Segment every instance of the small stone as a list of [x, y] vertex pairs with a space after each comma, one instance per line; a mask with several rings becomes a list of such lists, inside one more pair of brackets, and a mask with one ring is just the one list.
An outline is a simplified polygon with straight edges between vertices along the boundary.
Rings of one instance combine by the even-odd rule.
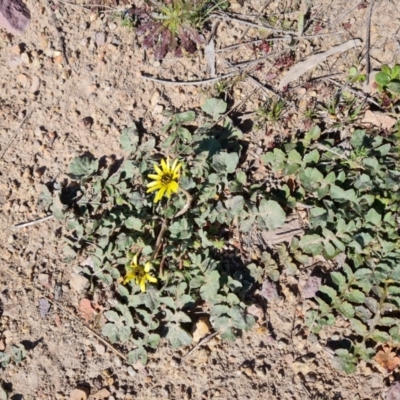
[[69, 283], [71, 287], [71, 288], [77, 292], [81, 292], [86, 289], [89, 285], [89, 280], [83, 276], [79, 274], [78, 275], [74, 275], [71, 279]]
[[156, 115], [162, 114], [162, 113], [164, 110], [164, 106], [162, 105], [156, 105], [153, 110], [153, 114]]
[[35, 75], [36, 76], [33, 76], [31, 85], [30, 90], [31, 93], [35, 93], [35, 92], [39, 91], [40, 87], [41, 81], [39, 77]]
[[114, 363], [117, 368], [120, 368], [122, 365], [121, 359], [119, 357], [115, 357], [114, 359]]
[[105, 350], [106, 350], [104, 345], [100, 344], [96, 344], [95, 347], [95, 348], [99, 355], [103, 355], [105, 354]]
[[198, 343], [201, 339], [210, 333], [210, 329], [208, 319], [209, 318], [203, 317], [196, 322], [192, 329], [193, 343]]
[[90, 129], [92, 126], [94, 122], [93, 118], [89, 116], [82, 119], [80, 124], [83, 128]]
[[150, 101], [150, 105], [153, 107], [155, 107], [157, 104], [160, 97], [160, 92], [157, 90], [155, 90], [155, 91], [151, 97]]
[[114, 23], [109, 23], [108, 26], [111, 31], [116, 29], [117, 27], [118, 26]]
[[92, 395], [93, 399], [99, 400], [106, 399], [106, 398], [110, 400], [112, 396], [110, 396], [111, 392], [107, 390], [109, 389], [104, 388], [96, 392], [93, 396]]
[[127, 370], [128, 373], [131, 378], [135, 378], [137, 374], [135, 370], [134, 370], [132, 366], [129, 366]]
[[21, 60], [23, 64], [30, 64], [30, 58], [28, 54], [27, 53], [23, 53], [22, 55], [21, 53]]
[[105, 44], [106, 38], [106, 34], [103, 32], [97, 32], [95, 35], [95, 41], [97, 46], [101, 46]]

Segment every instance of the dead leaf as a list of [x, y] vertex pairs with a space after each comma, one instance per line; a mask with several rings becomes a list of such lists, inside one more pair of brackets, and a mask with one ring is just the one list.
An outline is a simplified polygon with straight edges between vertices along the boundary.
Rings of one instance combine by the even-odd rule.
[[396, 120], [396, 119], [384, 113], [378, 112], [373, 112], [369, 110], [367, 110], [364, 117], [362, 121], [363, 124], [371, 124], [375, 126], [389, 130], [394, 126], [397, 121]]
[[198, 343], [201, 339], [210, 333], [210, 330], [208, 318], [204, 317], [201, 317], [195, 324], [192, 329], [192, 333], [193, 341], [194, 343]]
[[315, 54], [307, 58], [306, 60], [299, 62], [289, 69], [287, 73], [282, 79], [279, 85], [279, 89], [281, 90], [293, 81], [297, 80], [301, 76], [318, 65], [325, 61], [329, 57], [334, 54], [341, 53], [349, 50], [362, 44], [361, 39], [352, 39], [340, 45], [335, 46], [324, 52]]
[[73, 390], [72, 389], [69, 400], [87, 400], [88, 396], [88, 395], [85, 390], [77, 388]]
[[307, 281], [303, 288], [302, 293], [302, 298], [307, 299], [315, 297], [316, 292], [318, 291], [321, 285], [321, 278], [316, 276], [310, 276]]
[[266, 300], [271, 301], [278, 299], [279, 297], [277, 290], [277, 288], [276, 283], [269, 280], [265, 280], [263, 283], [260, 293]]
[[213, 78], [216, 76], [215, 65], [216, 56], [215, 53], [214, 40], [212, 39], [205, 45], [204, 50], [205, 57], [207, 64], [207, 68], [210, 73], [210, 77]]
[[92, 306], [90, 300], [86, 299], [82, 299], [79, 304], [79, 310], [81, 314], [81, 316], [86, 322], [90, 322], [94, 316], [94, 315], [96, 312], [94, 308]]
[[393, 382], [390, 387], [386, 397], [386, 400], [400, 400], [400, 382], [398, 381], [394, 382]]
[[374, 358], [377, 363], [379, 364], [389, 372], [393, 371], [395, 369], [399, 366], [400, 362], [400, 358], [396, 355], [389, 346], [384, 346], [383, 349], [378, 352]]
[[50, 308], [50, 304], [48, 300], [46, 298], [43, 298], [39, 299], [39, 309], [41, 317], [44, 318], [48, 313]]

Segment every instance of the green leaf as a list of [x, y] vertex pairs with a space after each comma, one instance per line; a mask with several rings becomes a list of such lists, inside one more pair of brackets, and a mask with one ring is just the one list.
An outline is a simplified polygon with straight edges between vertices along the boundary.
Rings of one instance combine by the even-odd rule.
[[334, 185], [331, 185], [330, 189], [330, 193], [333, 199], [337, 201], [343, 202], [348, 201], [356, 201], [357, 198], [354, 189], [344, 190], [338, 186]]
[[391, 80], [390, 76], [383, 72], [380, 72], [375, 75], [375, 80], [377, 84], [383, 87], [384, 87], [388, 85]]
[[178, 124], [181, 124], [194, 121], [196, 117], [196, 113], [193, 111], [188, 111], [180, 113], [174, 115], [174, 122]]
[[393, 81], [387, 84], [387, 86], [388, 90], [397, 95], [399, 95], [400, 93], [400, 82], [396, 81]]
[[332, 303], [334, 303], [337, 297], [337, 295], [336, 291], [332, 288], [328, 286], [324, 285], [322, 285], [321, 287], [320, 285], [319, 291], [327, 295], [328, 295], [331, 300]]
[[147, 363], [147, 354], [146, 350], [142, 347], [140, 347], [128, 353], [128, 363], [131, 364], [135, 364], [139, 361], [144, 365], [148, 364]]
[[320, 157], [319, 151], [316, 149], [313, 150], [305, 155], [303, 161], [306, 165], [309, 164], [315, 164], [319, 161]]
[[350, 141], [351, 145], [356, 149], [358, 149], [364, 147], [364, 144], [366, 136], [365, 130], [355, 130], [352, 135]]
[[119, 322], [121, 319], [121, 317], [117, 312], [113, 311], [108, 311], [104, 313], [104, 315], [108, 321], [115, 323]]
[[369, 336], [369, 337], [377, 342], [384, 343], [386, 343], [390, 341], [391, 340], [390, 335], [386, 332], [381, 331], [377, 330], [374, 330]]
[[362, 304], [365, 300], [365, 296], [364, 293], [358, 290], [354, 289], [355, 290], [350, 290], [349, 292], [345, 294], [345, 298], [350, 301], [354, 303]]
[[201, 108], [207, 114], [213, 117], [214, 120], [217, 120], [220, 116], [222, 114], [226, 112], [227, 107], [227, 103], [220, 99], [214, 98], [210, 98], [212, 99], [207, 99]]
[[320, 255], [322, 252], [324, 247], [324, 243], [325, 239], [322, 237], [316, 234], [312, 234], [308, 235], [304, 235], [299, 242], [299, 245], [302, 250], [307, 253], [310, 254], [315, 255], [313, 256]]
[[119, 339], [118, 332], [118, 328], [115, 324], [111, 323], [107, 323], [103, 326], [102, 333], [103, 335], [107, 337], [112, 344], [118, 342], [118, 337]]
[[[6, 391], [3, 389], [1, 385], [0, 386], [0, 400], [6, 400], [8, 399], [8, 395]], [[0, 354], [0, 358], [1, 360], [1, 356]]]
[[125, 226], [129, 229], [140, 231], [142, 230], [142, 223], [140, 219], [136, 218], [132, 216], [125, 220]]
[[341, 304], [337, 306], [338, 311], [345, 317], [350, 319], [354, 317], [355, 312], [354, 308], [350, 303], [346, 302], [342, 302]]
[[307, 167], [307, 168], [302, 169], [299, 174], [299, 178], [305, 190], [308, 191], [312, 192], [320, 188], [322, 182], [324, 177], [323, 175], [318, 169], [314, 168]]
[[217, 173], [234, 173], [236, 169], [239, 159], [239, 157], [237, 153], [221, 153], [214, 155], [212, 159], [212, 166]]
[[286, 220], [286, 213], [279, 204], [275, 201], [262, 199], [259, 206], [258, 218], [257, 219], [260, 229], [274, 230], [279, 228], [283, 226]]
[[245, 185], [247, 180], [247, 177], [244, 171], [240, 170], [236, 172], [236, 178], [237, 182], [243, 185]]
[[316, 140], [320, 137], [321, 131], [319, 127], [317, 125], [310, 129], [310, 131], [306, 133], [305, 138], [306, 141], [311, 142]]
[[71, 174], [74, 178], [78, 178], [86, 176], [90, 176], [97, 172], [98, 170], [99, 165], [99, 161], [97, 160], [91, 160], [87, 157], [75, 157], [69, 166], [69, 170]]
[[375, 209], [371, 208], [368, 212], [365, 217], [366, 222], [368, 222], [374, 225], [380, 225], [382, 218], [381, 214], [378, 213]]
[[191, 142], [192, 140], [192, 136], [189, 130], [183, 127], [178, 127], [176, 130], [176, 132], [180, 138], [187, 142]]
[[264, 271], [263, 268], [260, 267], [253, 263], [247, 265], [247, 269], [250, 271], [250, 275], [256, 282], [261, 283], [262, 283], [263, 279], [263, 275]]
[[366, 326], [360, 321], [358, 319], [352, 318], [351, 317], [350, 322], [352, 327], [356, 333], [362, 336], [364, 336], [366, 335], [368, 331]]
[[212, 272], [205, 276], [206, 282], [202, 287], [201, 286], [200, 293], [201, 295], [204, 300], [213, 303], [220, 287], [220, 274], [216, 271], [212, 271]]
[[157, 349], [158, 346], [160, 341], [160, 335], [159, 335], [155, 333], [151, 333], [153, 334], [149, 334], [146, 338], [146, 344], [150, 347], [154, 349]]
[[346, 286], [346, 279], [344, 275], [339, 272], [331, 272], [331, 275], [330, 273], [333, 282], [338, 286], [339, 290], [340, 291], [344, 290], [344, 289]]
[[139, 134], [135, 123], [132, 123], [131, 127], [126, 128], [122, 130], [120, 138], [120, 142], [123, 149], [128, 152], [133, 154], [136, 150], [139, 139]]
[[182, 240], [186, 239], [190, 239], [192, 235], [192, 229], [189, 225], [187, 219], [183, 218], [179, 220], [174, 222], [169, 228], [170, 234], [171, 232], [171, 237], [174, 238]]
[[396, 324], [397, 324], [398, 320], [394, 318], [388, 317], [383, 317], [378, 321], [377, 325], [388, 326], [392, 326]]
[[339, 356], [334, 358], [334, 363], [337, 368], [343, 371], [348, 374], [352, 374], [356, 371], [356, 367], [357, 359], [354, 355], [349, 353], [347, 350], [343, 349], [339, 349], [335, 351], [337, 355]]
[[170, 323], [166, 325], [168, 330], [166, 337], [170, 342], [172, 348], [175, 349], [184, 346], [188, 346], [192, 341], [192, 336], [185, 330], [181, 328], [179, 324]]

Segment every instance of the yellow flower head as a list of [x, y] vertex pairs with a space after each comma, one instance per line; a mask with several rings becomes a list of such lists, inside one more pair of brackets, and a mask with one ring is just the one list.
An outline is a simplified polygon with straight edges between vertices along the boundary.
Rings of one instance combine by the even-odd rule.
[[154, 165], [154, 168], [157, 174], [152, 174], [148, 175], [149, 178], [155, 180], [147, 185], [147, 193], [158, 190], [153, 202], [157, 203], [162, 198], [164, 193], [169, 199], [172, 193], [177, 193], [179, 189], [178, 181], [180, 176], [179, 171], [182, 165], [177, 159], [173, 161], [172, 166], [170, 166], [169, 158], [168, 157], [166, 161], [162, 159], [160, 164], [161, 168], [157, 165]]
[[145, 266], [138, 265], [137, 260], [137, 255], [134, 255], [132, 261], [129, 266], [127, 266], [126, 270], [127, 272], [123, 282], [125, 285], [129, 282], [134, 280], [138, 284], [139, 284], [142, 292], [145, 292], [146, 288], [146, 281], [156, 283], [157, 279], [150, 274], [150, 271], [152, 267], [150, 262], [146, 262]]

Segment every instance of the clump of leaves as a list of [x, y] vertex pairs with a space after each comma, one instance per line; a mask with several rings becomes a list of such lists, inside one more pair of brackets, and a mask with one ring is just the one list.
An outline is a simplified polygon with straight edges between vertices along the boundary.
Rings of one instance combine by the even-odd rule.
[[375, 75], [375, 82], [377, 86], [379, 91], [383, 92], [384, 91], [389, 91], [392, 95], [400, 95], [400, 65], [397, 64], [391, 68], [387, 65], [383, 65], [380, 72]]
[[0, 351], [0, 367], [2, 368], [6, 368], [10, 362], [13, 362], [17, 364], [21, 363], [26, 357], [26, 351], [25, 347], [21, 344], [17, 345], [13, 345], [10, 350], [4, 351]]
[[137, 35], [145, 35], [143, 45], [145, 49], [153, 48], [155, 59], [159, 60], [163, 59], [168, 52], [172, 52], [177, 56], [183, 56], [185, 53], [192, 54], [196, 51], [197, 45], [204, 44], [204, 37], [200, 31], [208, 20], [212, 12], [221, 7], [226, 7], [226, 2], [223, 0], [212, 1], [214, 0], [172, 0], [159, 2], [155, 0], [149, 0], [146, 7], [136, 10], [139, 25], [137, 29]]
[[284, 101], [279, 99], [275, 100], [271, 99], [264, 104], [255, 111], [256, 115], [255, 119], [256, 121], [256, 126], [260, 128], [260, 127], [266, 123], [270, 123], [274, 124], [281, 120], [284, 110], [286, 105]]
[[[121, 146], [130, 156], [119, 165], [100, 166], [99, 161], [83, 157], [75, 158], [70, 166], [70, 177], [76, 182], [50, 196], [41, 196], [51, 201], [51, 209], [55, 217], [64, 221], [68, 231], [65, 261], [71, 261], [84, 249], [91, 257], [81, 272], [92, 277], [93, 284], [109, 286], [116, 295], [108, 302], [112, 305], [104, 314], [108, 322], [104, 326], [102, 332], [112, 343], [119, 343], [130, 350], [129, 360], [133, 363], [139, 360], [146, 364], [148, 350], [157, 348], [160, 338], [165, 336], [173, 348], [190, 344], [192, 339], [188, 330], [196, 313], [207, 314], [211, 325], [226, 340], [232, 340], [244, 330], [250, 329], [256, 321], [247, 311], [246, 295], [252, 278], [247, 270], [226, 261], [226, 242], [234, 224], [241, 232], [248, 232], [252, 229], [272, 230], [283, 226], [287, 215], [279, 203], [266, 196], [264, 183], [252, 186], [239, 166], [242, 134], [227, 116], [221, 126], [216, 124], [228, 106], [221, 99], [208, 99], [202, 107], [204, 124], [196, 129], [190, 127], [197, 115], [192, 111], [175, 114], [162, 130], [171, 136], [157, 148], [155, 139], [141, 140], [135, 124], [121, 133]], [[160, 190], [169, 187], [175, 189], [154, 201], [153, 188]], [[265, 257], [265, 262], [271, 266], [270, 276], [276, 277], [272, 261]], [[162, 154], [164, 148], [168, 149], [169, 159]], [[175, 193], [176, 185], [171, 180], [178, 182], [179, 190]]]
[[337, 350], [337, 365], [348, 373], [353, 372], [359, 359], [371, 362], [378, 345], [389, 343], [391, 348], [400, 346], [400, 267], [398, 262], [400, 258], [400, 238], [399, 233], [400, 211], [400, 163], [394, 144], [391, 140], [370, 134], [363, 130], [356, 130], [348, 141], [337, 144], [334, 138], [322, 137], [317, 127], [306, 134], [303, 139], [286, 144], [283, 149], [276, 149], [262, 156], [263, 161], [275, 171], [294, 178], [294, 189], [290, 198], [294, 202], [301, 202], [310, 206], [308, 230], [300, 240], [294, 239], [291, 245], [291, 251], [300, 250], [310, 256], [322, 256], [327, 260], [336, 260], [338, 267], [320, 288], [314, 308], [307, 312], [306, 321], [311, 332], [317, 334], [327, 325], [333, 325], [338, 318], [347, 320], [352, 330], [351, 336], [347, 338], [349, 346]]

